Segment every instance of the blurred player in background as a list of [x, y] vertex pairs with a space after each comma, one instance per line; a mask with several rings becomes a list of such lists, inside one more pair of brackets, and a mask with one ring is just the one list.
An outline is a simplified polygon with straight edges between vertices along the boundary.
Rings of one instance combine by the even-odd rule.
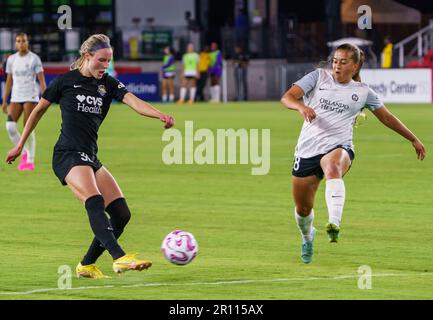
[[210, 50], [208, 45], [205, 45], [199, 56], [199, 63], [198, 67], [199, 71], [199, 78], [198, 82], [197, 87], [196, 101], [205, 101], [204, 91], [206, 87], [208, 76], [208, 72], [211, 58], [210, 57]]
[[389, 37], [388, 36], [384, 39], [384, 43], [385, 45], [381, 53], [381, 67], [384, 68], [392, 68], [393, 62], [393, 45]]
[[180, 89], [180, 98], [178, 101], [179, 104], [183, 104], [185, 101], [188, 86], [189, 88], [189, 98], [188, 103], [193, 104], [195, 99], [196, 89], [196, 85], [197, 79], [199, 72], [198, 73], [199, 56], [194, 50], [194, 46], [190, 43], [187, 47], [187, 52], [184, 54], [182, 59], [183, 63], [183, 74], [182, 85]]
[[[102, 278], [106, 277], [95, 263], [106, 249], [113, 258], [113, 270], [118, 273], [130, 270], [142, 270], [150, 267], [152, 263], [146, 260], [140, 260], [133, 254], [126, 254], [117, 241], [130, 219], [131, 214], [123, 194], [115, 179], [99, 160], [97, 156], [98, 148], [97, 144], [98, 130], [109, 110], [112, 99], [120, 100], [141, 115], [158, 119], [165, 123], [165, 129], [174, 125], [174, 118], [160, 112], [128, 91], [122, 83], [105, 73], [112, 58], [112, 51], [109, 38], [101, 33], [90, 37], [80, 46], [80, 57], [71, 67], [71, 71], [56, 78], [46, 90], [28, 120], [17, 146], [7, 153], [6, 163], [10, 163], [21, 154], [25, 142], [51, 103], [59, 103], [62, 117], [62, 128], [60, 136], [54, 148], [52, 168], [62, 184], [68, 186], [72, 192], [85, 206], [93, 233], [95, 237], [82, 261], [77, 265], [76, 272], [78, 277]], [[109, 215], [109, 220], [105, 212]]]
[[174, 102], [175, 97], [174, 94], [174, 81], [176, 69], [174, 56], [172, 52], [170, 47], [164, 47], [164, 53], [162, 71], [162, 102]]
[[360, 73], [364, 59], [364, 53], [358, 47], [348, 44], [344, 44], [336, 48], [332, 61], [332, 71], [319, 68], [308, 74], [298, 81], [284, 94], [281, 101], [287, 108], [298, 111], [305, 120], [296, 148], [292, 173], [293, 177], [292, 183], [295, 206], [295, 220], [302, 235], [301, 258], [304, 263], [311, 263], [313, 254], [313, 243], [315, 232], [313, 225], [314, 213], [313, 209], [315, 195], [321, 181], [325, 176], [326, 182], [325, 196], [328, 209], [329, 219], [326, 229], [330, 242], [337, 242], [339, 234], [345, 199], [345, 185], [342, 178], [349, 170], [354, 159], [353, 126], [355, 119], [364, 107], [368, 108], [382, 123], [410, 141], [416, 152], [418, 159], [423, 160], [426, 152], [423, 144], [406, 126], [387, 109], [374, 91], [366, 84], [361, 82]]
[[[23, 124], [26, 124], [27, 119], [39, 100], [39, 90], [36, 81], [36, 77], [39, 82], [40, 92], [43, 93], [46, 87], [45, 79], [42, 64], [40, 58], [34, 53], [29, 50], [29, 42], [26, 33], [19, 33], [16, 37], [16, 46], [17, 52], [8, 57], [5, 72], [7, 75], [4, 95], [2, 105], [2, 109], [7, 115], [6, 129], [13, 144], [17, 145], [20, 138], [20, 134], [17, 128], [17, 122], [24, 110]], [[34, 164], [36, 148], [36, 142], [35, 133], [32, 132], [22, 155], [20, 164], [17, 166], [20, 171], [27, 170], [31, 171], [35, 168]], [[10, 105], [8, 109], [7, 102], [12, 91]]]
[[249, 57], [243, 50], [241, 46], [235, 46], [235, 53], [233, 61], [234, 69], [234, 73], [236, 93], [236, 101], [248, 101], [248, 83], [247, 79], [248, 79], [247, 73], [248, 71]]
[[209, 70], [209, 73], [211, 81], [211, 85], [210, 90], [211, 94], [211, 98], [210, 102], [220, 102], [221, 90], [220, 86], [220, 82], [222, 74], [223, 64], [223, 59], [221, 51], [218, 48], [218, 44], [215, 42], [211, 42], [211, 62]]

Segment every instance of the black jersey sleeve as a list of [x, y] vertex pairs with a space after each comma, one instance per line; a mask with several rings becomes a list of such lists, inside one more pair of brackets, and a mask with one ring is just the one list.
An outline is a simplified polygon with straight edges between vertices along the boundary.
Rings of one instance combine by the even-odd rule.
[[42, 96], [45, 99], [51, 102], [52, 103], [59, 103], [59, 101], [61, 97], [61, 92], [62, 76], [59, 76], [53, 80], [48, 86], [44, 92]]
[[118, 80], [108, 75], [107, 77], [107, 81], [109, 92], [113, 99], [117, 99], [115, 100], [122, 102], [123, 98], [128, 91], [124, 84]]

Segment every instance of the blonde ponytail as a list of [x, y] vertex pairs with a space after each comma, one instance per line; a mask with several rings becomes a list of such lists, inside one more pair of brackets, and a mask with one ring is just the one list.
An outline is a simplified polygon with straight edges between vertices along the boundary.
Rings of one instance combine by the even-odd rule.
[[94, 34], [84, 41], [81, 46], [79, 52], [80, 53], [80, 57], [70, 65], [70, 70], [73, 70], [80, 69], [84, 63], [85, 59], [85, 54], [88, 53], [92, 54], [96, 51], [103, 48], [110, 48], [110, 40], [106, 35], [102, 34]]
[[70, 70], [80, 69], [84, 62], [84, 55], [81, 56], [75, 61], [70, 65]]

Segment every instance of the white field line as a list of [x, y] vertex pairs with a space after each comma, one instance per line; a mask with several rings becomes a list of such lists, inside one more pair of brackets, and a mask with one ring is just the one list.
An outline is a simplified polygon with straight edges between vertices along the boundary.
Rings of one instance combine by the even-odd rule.
[[[293, 278], [260, 279], [250, 280], [228, 280], [224, 281], [202, 282], [171, 283], [144, 283], [129, 285], [123, 285], [117, 286], [113, 285], [95, 286], [85, 286], [65, 289], [57, 288], [44, 288], [20, 292], [0, 292], [0, 295], [26, 295], [58, 291], [88, 290], [97, 289], [124, 288], [152, 287], [189, 286], [206, 286], [229, 285], [259, 283], [288, 282], [301, 282], [306, 281], [329, 280], [333, 280], [356, 279], [363, 275], [340, 275], [342, 276], [326, 277], [315, 277]], [[402, 274], [385, 273], [383, 274], [372, 274], [371, 277], [404, 277], [433, 276], [433, 273], [412, 273]]]

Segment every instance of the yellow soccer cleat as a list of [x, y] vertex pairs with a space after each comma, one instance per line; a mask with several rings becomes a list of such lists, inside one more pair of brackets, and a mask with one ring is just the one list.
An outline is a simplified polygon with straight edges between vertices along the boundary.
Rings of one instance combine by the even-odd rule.
[[133, 270], [142, 271], [143, 269], [147, 269], [151, 267], [152, 266], [152, 262], [147, 260], [143, 260], [136, 258], [137, 254], [127, 254], [113, 261], [113, 268], [114, 272], [118, 273], [122, 273], [126, 271]]
[[83, 277], [86, 278], [92, 278], [97, 279], [110, 278], [110, 277], [103, 274], [102, 272], [95, 264], [85, 265], [84, 266], [80, 263], [79, 263], [76, 268], [76, 272], [77, 278]]
[[329, 242], [333, 243], [337, 243], [338, 242], [340, 229], [336, 224], [332, 223], [328, 223], [326, 226], [326, 231], [328, 235], [329, 241]]

